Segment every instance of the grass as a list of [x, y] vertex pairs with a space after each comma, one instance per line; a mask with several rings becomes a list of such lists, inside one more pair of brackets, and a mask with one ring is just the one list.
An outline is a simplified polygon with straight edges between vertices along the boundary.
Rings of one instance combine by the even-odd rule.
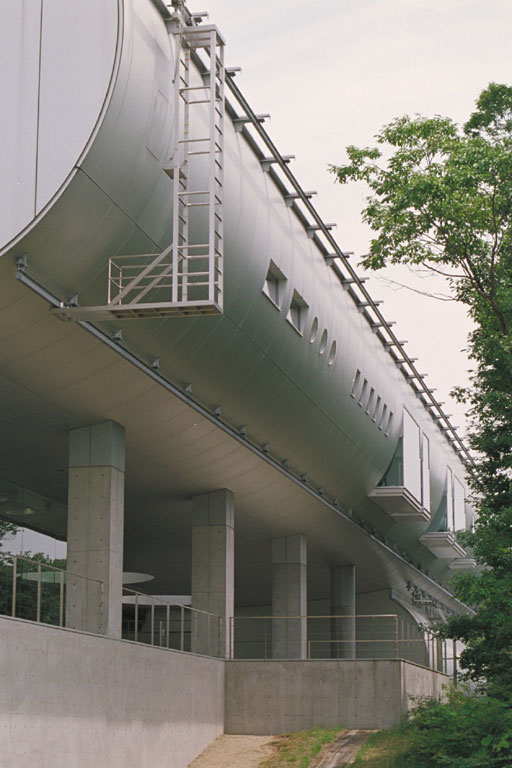
[[288, 734], [277, 737], [273, 743], [275, 754], [260, 764], [259, 768], [307, 768], [325, 744], [333, 741], [344, 728], [338, 727], [331, 729], [317, 729]]
[[372, 733], [359, 750], [353, 764], [354, 768], [399, 768], [402, 764], [401, 756], [405, 750], [408, 742], [408, 737], [403, 727], [398, 726], [390, 730]]

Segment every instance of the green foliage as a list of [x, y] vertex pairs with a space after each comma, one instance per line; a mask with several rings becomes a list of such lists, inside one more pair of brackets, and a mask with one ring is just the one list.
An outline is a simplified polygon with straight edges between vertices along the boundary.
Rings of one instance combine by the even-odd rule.
[[339, 727], [330, 729], [317, 728], [312, 730], [288, 734], [276, 738], [273, 744], [275, 751], [274, 755], [260, 764], [259, 768], [282, 768], [287, 765], [291, 768], [307, 768], [325, 744], [330, 743], [343, 729]]
[[413, 710], [406, 726], [407, 746], [401, 758], [401, 764], [406, 768], [485, 768], [492, 766], [501, 767], [510, 766], [512, 761], [512, 711], [507, 703], [493, 698], [469, 695], [465, 692], [453, 689], [448, 693], [448, 701], [444, 703], [431, 699], [422, 700]]
[[379, 147], [370, 149], [347, 148], [349, 164], [330, 167], [340, 183], [364, 179], [371, 191], [362, 215], [376, 233], [362, 264], [374, 270], [393, 263], [420, 265], [447, 277], [456, 299], [465, 304], [476, 326], [469, 339], [469, 355], [475, 367], [469, 388], [455, 390], [455, 395], [469, 407], [470, 425], [469, 442], [477, 457], [469, 478], [478, 515], [474, 533], [464, 537], [482, 568], [481, 573], [461, 575], [453, 581], [458, 598], [476, 607], [478, 615], [453, 617], [438, 631], [442, 636], [456, 638], [468, 645], [460, 660], [470, 679], [487, 681], [488, 691], [503, 698], [512, 698], [512, 86], [492, 83], [479, 95], [475, 111], [461, 129], [448, 118], [401, 117], [388, 124], [376, 137]]

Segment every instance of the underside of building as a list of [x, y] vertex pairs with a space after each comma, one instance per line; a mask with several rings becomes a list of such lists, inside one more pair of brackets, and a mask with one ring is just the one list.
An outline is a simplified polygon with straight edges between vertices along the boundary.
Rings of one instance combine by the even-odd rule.
[[0, 10], [0, 39], [8, 65], [0, 70], [4, 103], [0, 207], [0, 521], [3, 526], [1, 613], [3, 701], [1, 719], [3, 759], [16, 766], [168, 765], [184, 768], [217, 733], [268, 733], [341, 723], [353, 727], [387, 727], [399, 720], [411, 694], [436, 694], [453, 667], [454, 652], [429, 634], [424, 625], [470, 609], [456, 601], [449, 586], [454, 570], [475, 567], [454, 536], [474, 523], [464, 478], [471, 457], [415, 366], [306, 193], [236, 85], [236, 72], [225, 67], [222, 32], [178, 3], [168, 6], [157, 0], [7, 0]]

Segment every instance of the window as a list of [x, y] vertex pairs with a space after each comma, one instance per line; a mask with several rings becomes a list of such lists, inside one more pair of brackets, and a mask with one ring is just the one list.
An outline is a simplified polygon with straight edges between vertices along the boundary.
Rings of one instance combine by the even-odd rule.
[[351, 396], [355, 398], [357, 397], [357, 395], [359, 388], [361, 376], [361, 374], [360, 370], [356, 370], [356, 371], [352, 385], [351, 392]]
[[305, 325], [308, 306], [297, 291], [294, 291], [287, 316], [287, 318], [291, 325], [302, 335]]
[[375, 395], [375, 391], [373, 387], [370, 390], [370, 391], [368, 399], [365, 410], [368, 415], [370, 415]]
[[389, 436], [392, 424], [393, 418], [393, 412], [389, 411], [389, 413], [387, 423], [385, 429], [385, 436]]
[[422, 434], [421, 466], [422, 490], [422, 504], [430, 513], [430, 464], [429, 445], [429, 441], [425, 434]]
[[453, 502], [454, 530], [465, 530], [466, 528], [465, 501], [464, 496], [464, 488], [461, 482], [455, 477], [453, 481]]
[[336, 355], [336, 351], [337, 347], [336, 345], [336, 341], [333, 341], [330, 348], [328, 359], [328, 365], [331, 366], [333, 365]]
[[319, 318], [315, 317], [312, 324], [310, 332], [309, 342], [312, 343], [315, 341], [318, 335], [318, 331], [319, 327], [318, 319]]
[[454, 531], [453, 522], [453, 475], [451, 469], [447, 467], [446, 490], [446, 512], [447, 530]]
[[362, 407], [365, 400], [367, 393], [368, 385], [368, 381], [365, 377], [363, 384], [358, 404]]
[[421, 470], [420, 447], [420, 431], [419, 427], [407, 411], [404, 411], [403, 422], [403, 443], [404, 465], [404, 485], [420, 503], [422, 498], [421, 489]]
[[319, 354], [324, 354], [325, 350], [326, 350], [328, 337], [328, 333], [326, 329], [324, 329], [321, 338], [319, 350]]
[[267, 272], [263, 289], [263, 293], [268, 297], [277, 308], [281, 308], [284, 296], [286, 285], [286, 278], [273, 261], [271, 261]]
[[384, 422], [385, 424], [388, 409], [388, 405], [384, 404], [380, 420], [379, 421], [378, 427], [382, 430], [383, 428]]
[[373, 421], [376, 422], [379, 414], [380, 413], [381, 403], [381, 398], [382, 397], [378, 396], [377, 397], [376, 403], [372, 418]]

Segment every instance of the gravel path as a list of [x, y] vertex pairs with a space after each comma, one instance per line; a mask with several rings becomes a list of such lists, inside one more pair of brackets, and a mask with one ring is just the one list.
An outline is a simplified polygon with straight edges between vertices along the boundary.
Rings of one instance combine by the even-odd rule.
[[274, 736], [227, 735], [220, 735], [189, 765], [189, 768], [256, 768], [265, 759], [273, 754], [273, 749], [271, 745], [275, 738]]
[[[271, 756], [274, 750], [273, 745], [276, 736], [220, 735], [189, 765], [189, 768], [257, 768], [263, 760]], [[310, 768], [343, 768], [350, 765], [355, 757], [357, 751], [372, 731], [366, 730], [347, 730], [324, 748]]]

